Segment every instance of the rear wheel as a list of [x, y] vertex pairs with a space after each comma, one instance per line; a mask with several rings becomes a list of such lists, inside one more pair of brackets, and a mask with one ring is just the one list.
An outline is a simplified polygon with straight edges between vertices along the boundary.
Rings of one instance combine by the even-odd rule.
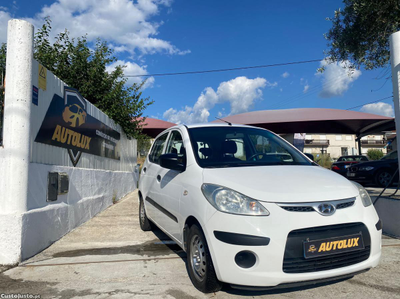
[[139, 212], [139, 218], [140, 228], [144, 231], [151, 231], [152, 229], [152, 225], [150, 221], [147, 217], [144, 204], [143, 199], [140, 199]]
[[378, 172], [375, 177], [375, 180], [378, 186], [382, 187], [386, 187], [389, 183], [392, 177], [392, 175], [389, 171], [385, 170], [382, 170]]
[[188, 242], [187, 263], [187, 269], [191, 280], [194, 286], [200, 291], [205, 293], [209, 293], [218, 291], [222, 288], [222, 283], [218, 281], [214, 268], [211, 257], [205, 237], [200, 227], [194, 224], [190, 227], [187, 238]]

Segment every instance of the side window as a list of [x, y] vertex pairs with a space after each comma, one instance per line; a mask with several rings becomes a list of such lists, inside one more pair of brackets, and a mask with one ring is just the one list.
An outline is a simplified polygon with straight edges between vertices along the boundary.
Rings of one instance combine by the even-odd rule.
[[167, 148], [165, 153], [174, 153], [179, 155], [180, 154], [184, 154], [184, 149], [183, 142], [181, 134], [177, 131], [173, 131], [170, 137]]
[[169, 133], [165, 133], [165, 134], [161, 136], [155, 140], [153, 146], [149, 155], [149, 161], [153, 163], [159, 164], [159, 158], [162, 153], [168, 134]]

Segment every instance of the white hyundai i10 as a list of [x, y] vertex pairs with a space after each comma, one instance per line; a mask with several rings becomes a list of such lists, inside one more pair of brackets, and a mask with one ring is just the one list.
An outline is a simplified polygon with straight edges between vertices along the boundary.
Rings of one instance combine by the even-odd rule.
[[190, 278], [196, 288], [203, 292], [214, 292], [221, 288], [222, 283], [228, 283], [235, 288], [260, 289], [302, 285], [349, 277], [367, 270], [378, 265], [381, 254], [381, 223], [368, 194], [362, 186], [317, 165], [285, 140], [270, 131], [248, 126], [225, 124], [208, 124], [204, 125], [180, 125], [166, 130], [157, 137], [143, 166], [139, 183], [140, 225], [143, 230], [149, 230], [155, 224], [187, 252], [187, 267]]

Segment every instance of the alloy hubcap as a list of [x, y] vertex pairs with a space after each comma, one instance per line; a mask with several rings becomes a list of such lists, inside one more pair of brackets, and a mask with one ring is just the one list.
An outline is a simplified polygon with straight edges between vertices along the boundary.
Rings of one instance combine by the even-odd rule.
[[379, 176], [379, 180], [382, 185], [386, 186], [389, 182], [391, 178], [390, 174], [386, 172], [383, 173]]
[[201, 281], [204, 279], [206, 272], [206, 259], [205, 248], [203, 243], [198, 235], [194, 235], [191, 240], [190, 245], [190, 261], [192, 269], [195, 275], [197, 280]]

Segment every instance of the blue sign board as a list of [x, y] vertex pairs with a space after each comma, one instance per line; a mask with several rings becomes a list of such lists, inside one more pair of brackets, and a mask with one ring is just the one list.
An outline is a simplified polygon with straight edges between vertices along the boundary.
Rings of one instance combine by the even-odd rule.
[[38, 97], [39, 89], [37, 87], [33, 86], [32, 95], [32, 103], [37, 106], [38, 106]]

